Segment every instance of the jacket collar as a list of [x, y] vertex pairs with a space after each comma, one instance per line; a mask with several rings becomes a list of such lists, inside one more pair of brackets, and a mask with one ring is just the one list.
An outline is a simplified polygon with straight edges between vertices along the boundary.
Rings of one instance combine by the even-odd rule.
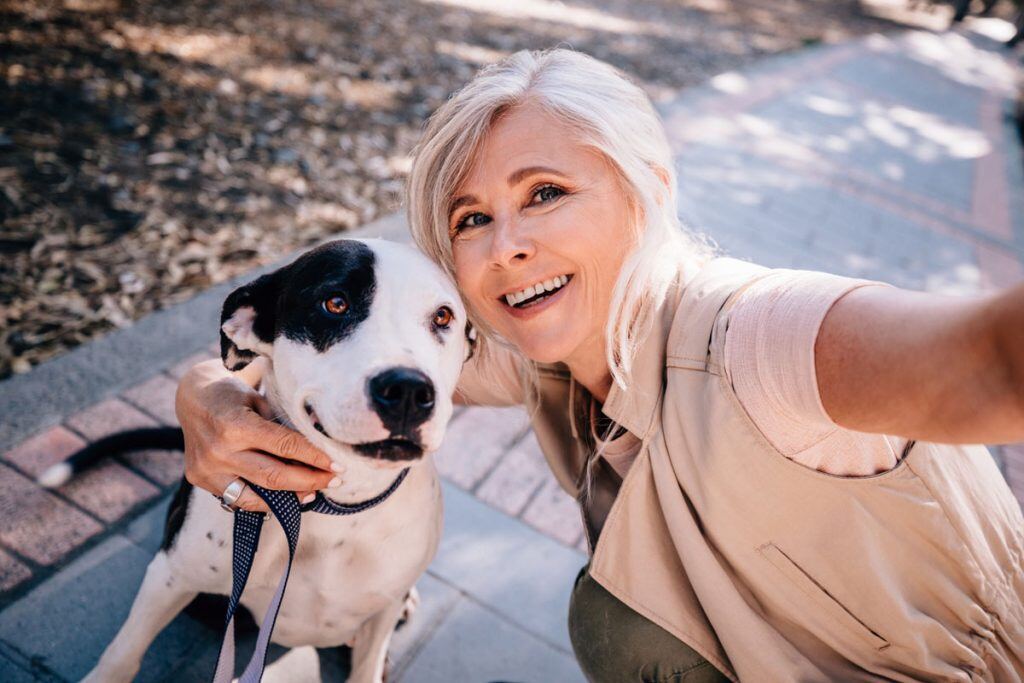
[[[654, 314], [654, 321], [646, 337], [641, 342], [634, 358], [630, 384], [625, 389], [613, 382], [607, 398], [601, 411], [642, 441], [647, 438], [656, 425], [655, 415], [663, 395], [666, 363], [666, 346], [675, 320], [675, 316], [684, 286], [682, 274], [669, 288], [661, 304]], [[570, 377], [572, 394], [585, 390]]]

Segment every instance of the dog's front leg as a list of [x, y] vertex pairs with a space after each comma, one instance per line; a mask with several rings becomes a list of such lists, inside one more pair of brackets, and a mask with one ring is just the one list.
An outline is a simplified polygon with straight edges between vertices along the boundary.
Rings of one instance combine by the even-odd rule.
[[146, 650], [157, 635], [198, 593], [184, 584], [184, 578], [173, 574], [166, 551], [160, 551], [149, 564], [144, 578], [127, 619], [92, 671], [83, 679], [83, 683], [106, 683], [131, 681], [137, 672]]
[[401, 600], [389, 605], [365, 622], [357, 631], [352, 648], [352, 670], [348, 679], [348, 683], [383, 683], [388, 649], [393, 632], [405, 607], [405, 601]]

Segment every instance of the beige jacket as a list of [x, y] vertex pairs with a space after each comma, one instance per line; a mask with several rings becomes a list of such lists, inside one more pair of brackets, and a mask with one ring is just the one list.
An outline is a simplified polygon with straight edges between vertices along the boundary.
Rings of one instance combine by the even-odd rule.
[[[641, 439], [643, 447], [624, 481], [604, 527], [590, 567], [593, 577], [621, 600], [695, 649], [730, 677], [744, 681], [1022, 681], [1024, 671], [1024, 517], [986, 448], [915, 443], [895, 469], [870, 477], [839, 477], [808, 469], [775, 450], [745, 414], [721, 365], [732, 296], [766, 269], [730, 259], [714, 259], [686, 285], [677, 285], [661, 310], [658, 323], [638, 353], [630, 389], [613, 387], [602, 410]], [[528, 399], [538, 440], [560, 484], [574, 496], [589, 443], [578, 428], [583, 392], [562, 365], [541, 366], [539, 400]], [[459, 385], [471, 399], [486, 403], [501, 403], [501, 389], [515, 391], [520, 382], [508, 356], [489, 366], [486, 381], [479, 369], [468, 369]]]

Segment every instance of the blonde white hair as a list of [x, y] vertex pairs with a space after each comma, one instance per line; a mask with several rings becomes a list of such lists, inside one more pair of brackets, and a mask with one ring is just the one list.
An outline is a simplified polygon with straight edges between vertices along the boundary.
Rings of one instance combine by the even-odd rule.
[[[483, 67], [471, 81], [434, 112], [415, 151], [415, 158], [407, 183], [407, 212], [412, 235], [419, 248], [451, 275], [455, 277], [448, 214], [457, 189], [469, 171], [481, 143], [500, 115], [528, 101], [568, 124], [579, 143], [597, 151], [610, 161], [633, 205], [636, 221], [623, 229], [633, 230], [636, 246], [624, 261], [613, 291], [606, 333], [607, 362], [614, 381], [624, 388], [629, 384], [632, 362], [670, 285], [687, 262], [698, 263], [711, 253], [707, 243], [683, 229], [676, 213], [676, 178], [671, 151], [662, 123], [646, 93], [617, 69], [588, 55], [562, 48], [542, 51], [518, 51], [500, 62]], [[505, 343], [471, 311], [471, 319], [479, 334], [479, 341]]]

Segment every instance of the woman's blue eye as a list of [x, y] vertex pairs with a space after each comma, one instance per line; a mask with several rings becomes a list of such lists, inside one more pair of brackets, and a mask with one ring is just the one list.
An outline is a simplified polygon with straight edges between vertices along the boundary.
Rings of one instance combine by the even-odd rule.
[[467, 227], [478, 227], [486, 223], [480, 223], [468, 222], [477, 217], [487, 219], [487, 223], [491, 220], [485, 215], [477, 212], [478, 213], [472, 213], [462, 218], [456, 226], [456, 230]]
[[564, 191], [553, 185], [546, 185], [537, 189], [534, 194], [535, 197], [540, 197], [542, 201], [548, 201], [564, 194]]

